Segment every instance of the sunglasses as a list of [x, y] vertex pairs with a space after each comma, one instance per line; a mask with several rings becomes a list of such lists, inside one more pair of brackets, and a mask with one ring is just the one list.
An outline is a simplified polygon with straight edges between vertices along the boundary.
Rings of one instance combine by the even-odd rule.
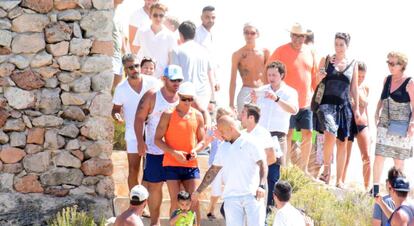
[[398, 62], [394, 63], [394, 62], [387, 61], [385, 62], [389, 65], [387, 66], [393, 67], [397, 65], [402, 65]]
[[252, 35], [253, 36], [257, 34], [257, 33], [253, 31], [249, 32], [250, 31], [244, 31], [244, 35]]
[[194, 98], [192, 97], [180, 97], [180, 100], [184, 102], [193, 102], [194, 100]]
[[174, 79], [170, 80], [172, 79], [168, 80], [173, 83], [180, 83], [184, 80], [180, 79]]
[[157, 17], [162, 18], [164, 17], [164, 14], [160, 14], [154, 13], [153, 15], [152, 13], [152, 17], [157, 18]]
[[298, 38], [303, 38], [307, 35], [302, 34], [298, 34], [292, 33], [292, 36]]
[[140, 66], [140, 64], [136, 64], [126, 67], [130, 70], [134, 70], [133, 69], [141, 67]]

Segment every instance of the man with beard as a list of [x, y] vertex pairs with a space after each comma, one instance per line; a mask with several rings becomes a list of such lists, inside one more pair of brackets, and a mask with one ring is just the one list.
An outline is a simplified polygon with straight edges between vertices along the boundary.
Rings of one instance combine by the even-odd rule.
[[[122, 61], [127, 78], [117, 86], [114, 93], [113, 101], [112, 117], [119, 123], [123, 123], [125, 118], [125, 138], [127, 145], [129, 171], [128, 182], [129, 189], [138, 184], [138, 176], [141, 158], [138, 154], [138, 146], [135, 134], [134, 127], [135, 114], [139, 101], [146, 92], [151, 89], [159, 86], [158, 80], [150, 76], [140, 74], [140, 65], [135, 55], [131, 54], [127, 54], [122, 59]], [[121, 110], [123, 110], [124, 117], [121, 116]]]

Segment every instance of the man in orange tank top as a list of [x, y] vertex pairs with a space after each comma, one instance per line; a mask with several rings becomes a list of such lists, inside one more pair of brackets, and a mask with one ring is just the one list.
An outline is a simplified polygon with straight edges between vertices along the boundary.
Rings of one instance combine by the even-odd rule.
[[[169, 192], [171, 199], [170, 214], [178, 207], [176, 197], [180, 190], [181, 183], [187, 192], [192, 193], [195, 191], [197, 181], [200, 177], [200, 173], [196, 157], [198, 152], [203, 150], [205, 146], [204, 137], [205, 133], [204, 126], [204, 120], [202, 114], [196, 109], [190, 106], [194, 102], [195, 92], [194, 85], [190, 82], [182, 83], [178, 91], [179, 99], [178, 105], [174, 108], [163, 113], [157, 128], [155, 136], [155, 144], [164, 151], [163, 166], [165, 170], [165, 176]], [[198, 203], [193, 208], [197, 214], [197, 225], [200, 225], [200, 215]]]

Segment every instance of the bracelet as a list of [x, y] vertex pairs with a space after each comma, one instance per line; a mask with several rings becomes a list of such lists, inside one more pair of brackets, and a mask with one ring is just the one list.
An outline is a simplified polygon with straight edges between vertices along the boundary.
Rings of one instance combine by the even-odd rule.
[[278, 95], [275, 101], [276, 102], [277, 102], [281, 99], [280, 98]]
[[266, 190], [265, 187], [265, 185], [261, 184], [260, 183], [259, 187], [265, 190]]
[[216, 101], [214, 100], [210, 100], [209, 103], [214, 104], [216, 104]]

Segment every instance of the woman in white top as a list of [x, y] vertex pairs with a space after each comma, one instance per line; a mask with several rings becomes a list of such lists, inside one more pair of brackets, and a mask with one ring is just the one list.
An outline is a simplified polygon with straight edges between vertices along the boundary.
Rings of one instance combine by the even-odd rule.
[[[258, 124], [264, 127], [270, 132], [272, 136], [277, 136], [284, 156], [287, 156], [287, 145], [286, 138], [289, 128], [290, 115], [295, 115], [298, 111], [298, 96], [296, 90], [285, 84], [284, 79], [286, 71], [285, 65], [279, 61], [270, 62], [266, 67], [266, 73], [269, 84], [263, 86], [257, 89], [252, 91], [251, 95], [253, 103], [256, 103], [260, 108], [262, 113]], [[282, 157], [282, 165], [286, 165], [286, 157]]]

